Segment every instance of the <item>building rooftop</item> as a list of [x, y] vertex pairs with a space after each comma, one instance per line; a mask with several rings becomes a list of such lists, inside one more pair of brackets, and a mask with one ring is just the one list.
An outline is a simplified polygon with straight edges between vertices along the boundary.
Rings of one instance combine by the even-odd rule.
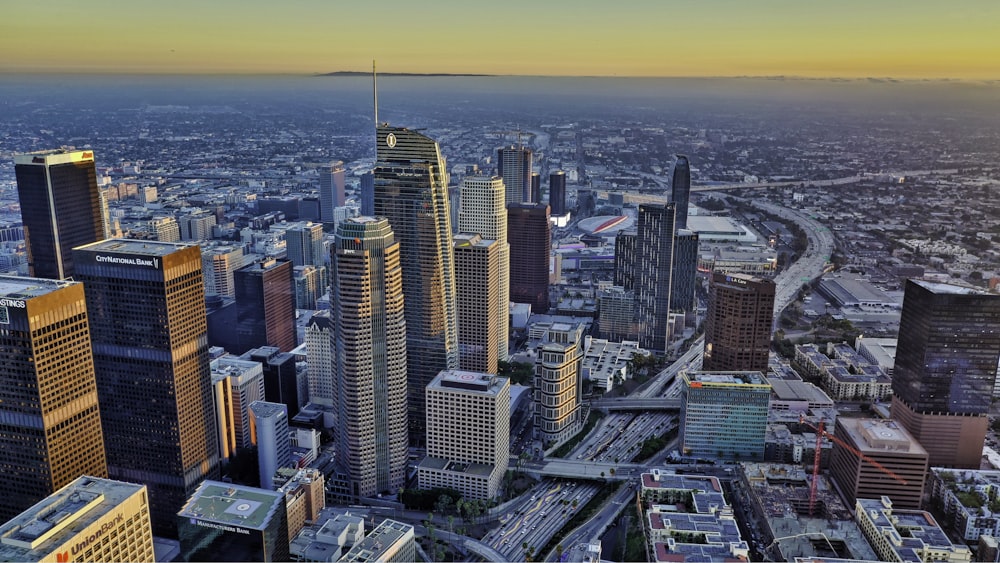
[[936, 294], [971, 295], [995, 295], [983, 289], [967, 285], [959, 285], [955, 283], [949, 283], [937, 282], [926, 280], [911, 279], [910, 281]]
[[459, 390], [494, 396], [501, 392], [509, 380], [492, 374], [460, 370], [442, 370], [428, 385], [428, 389], [440, 391], [448, 391]]
[[927, 456], [926, 451], [902, 426], [891, 420], [839, 418], [838, 423], [850, 436], [860, 451], [867, 454], [890, 451], [908, 453]]
[[11, 276], [0, 276], [0, 297], [10, 299], [16, 299], [25, 300], [47, 294], [59, 289], [80, 283], [67, 280], [53, 280], [38, 278], [21, 277]]
[[0, 526], [0, 561], [24, 561], [39, 560], [41, 555], [47, 553], [46, 546], [53, 549], [118, 507], [123, 501], [143, 490], [146, 486], [105, 479], [84, 476], [78, 478], [9, 521]]
[[182, 249], [198, 245], [194, 243], [179, 243], [147, 240], [129, 239], [109, 239], [78, 247], [76, 249], [97, 252], [119, 253], [155, 257], [165, 256]]
[[690, 382], [691, 387], [699, 387], [709, 385], [751, 385], [770, 386], [769, 382], [760, 372], [756, 371], [711, 372], [706, 371], [686, 372], [685, 378]]
[[283, 414], [287, 415], [287, 409], [286, 405], [278, 403], [274, 403], [263, 401], [254, 401], [249, 407], [258, 418], [269, 418], [279, 416]]
[[385, 559], [384, 554], [386, 550], [408, 534], [413, 534], [414, 530], [413, 526], [392, 520], [384, 520], [362, 540], [356, 544], [342, 557], [340, 561], [380, 561]]
[[283, 505], [285, 496], [281, 493], [240, 485], [207, 480], [202, 483], [180, 511], [177, 516], [249, 529], [262, 530], [266, 528], [278, 507]]
[[768, 380], [771, 385], [773, 394], [780, 400], [785, 401], [805, 401], [818, 404], [833, 406], [834, 402], [827, 394], [813, 384], [808, 382], [771, 378]]

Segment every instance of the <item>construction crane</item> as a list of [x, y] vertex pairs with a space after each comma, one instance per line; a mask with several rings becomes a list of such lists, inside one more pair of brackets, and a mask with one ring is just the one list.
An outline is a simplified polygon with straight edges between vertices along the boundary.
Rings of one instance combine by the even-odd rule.
[[818, 428], [805, 420], [805, 415], [801, 413], [799, 422], [807, 426], [815, 431], [817, 436], [815, 447], [813, 474], [810, 488], [809, 511], [809, 515], [813, 516], [817, 491], [817, 487], [820, 465], [822, 440], [824, 437], [839, 445], [857, 456], [862, 460], [869, 463], [884, 473], [903, 485], [907, 485], [907, 481], [877, 461], [859, 451], [854, 447], [833, 435], [828, 433], [824, 428], [824, 422], [820, 420]]

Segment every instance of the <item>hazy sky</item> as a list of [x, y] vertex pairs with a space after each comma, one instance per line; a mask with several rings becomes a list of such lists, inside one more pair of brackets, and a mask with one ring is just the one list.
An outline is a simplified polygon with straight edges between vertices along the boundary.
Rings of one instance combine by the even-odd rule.
[[1000, 79], [1000, 0], [964, 0], [954, 3], [925, 0], [503, 0], [499, 1], [465, 0], [129, 0], [50, 0], [45, 3], [6, 1], [0, 19], [0, 72], [47, 71], [103, 72], [306, 73], [369, 69], [374, 57], [383, 71], [560, 75], [678, 76], [798, 75], [812, 76]]

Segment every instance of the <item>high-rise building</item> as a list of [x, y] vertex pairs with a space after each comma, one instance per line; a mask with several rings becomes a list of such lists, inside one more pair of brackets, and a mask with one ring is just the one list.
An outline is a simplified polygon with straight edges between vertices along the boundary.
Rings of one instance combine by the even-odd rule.
[[459, 364], [455, 278], [449, 203], [447, 190], [448, 178], [446, 163], [435, 140], [414, 131], [386, 126], [377, 127], [377, 154], [374, 172], [375, 192], [375, 214], [388, 220], [399, 248], [402, 276], [403, 292], [406, 296], [406, 344], [409, 387], [409, 420], [411, 441], [418, 445], [423, 442], [423, 426], [425, 422], [424, 393], [427, 384], [443, 369], [456, 369]]
[[305, 382], [306, 389], [300, 391], [299, 377], [294, 355], [271, 346], [264, 346], [249, 350], [242, 355], [241, 359], [261, 363], [264, 386], [264, 400], [268, 402], [284, 404], [287, 409], [288, 416], [293, 419], [300, 411], [300, 397], [306, 393], [309, 385]]
[[295, 266], [305, 266], [310, 265], [318, 267], [325, 266], [323, 227], [320, 223], [304, 222], [296, 222], [288, 225], [285, 229], [286, 253], [287, 258]]
[[29, 274], [37, 278], [62, 279], [73, 276], [74, 269], [72, 248], [102, 240], [106, 232], [106, 219], [102, 211], [93, 152], [54, 150], [14, 156], [15, 173], [27, 247]]
[[175, 513], [201, 480], [216, 476], [219, 465], [216, 422], [209, 361], [200, 251], [197, 245], [121, 239], [111, 239], [74, 249], [75, 278], [85, 284], [95, 368], [110, 478], [146, 484], [149, 488], [152, 523], [157, 535], [175, 535]]
[[530, 178], [530, 188], [528, 194], [528, 198], [526, 201], [533, 203], [541, 203], [541, 178], [539, 173], [533, 172]]
[[636, 340], [638, 336], [638, 328], [635, 318], [635, 299], [633, 291], [626, 290], [619, 286], [613, 286], [601, 292], [598, 297], [599, 315], [598, 327], [601, 337], [613, 342], [619, 342], [627, 340]]
[[339, 379], [335, 398], [338, 420], [336, 441], [338, 460], [348, 476], [350, 494], [355, 497], [368, 497], [385, 492], [395, 492], [405, 484], [408, 446], [407, 431], [407, 386], [417, 384], [407, 380], [407, 332], [409, 327], [404, 310], [404, 290], [400, 243], [396, 241], [388, 222], [382, 218], [362, 217], [346, 221], [338, 227], [333, 258], [332, 313], [335, 324], [335, 373]]
[[717, 371], [757, 371], [767, 374], [775, 295], [775, 285], [773, 281], [742, 274], [728, 274], [716, 272], [711, 275], [705, 330], [703, 369]]
[[509, 331], [508, 311], [510, 300], [510, 246], [508, 242], [507, 217], [505, 198], [505, 189], [502, 179], [498, 176], [469, 176], [463, 179], [461, 190], [461, 203], [458, 221], [458, 231], [464, 233], [477, 233], [485, 239], [495, 240], [499, 246], [498, 306], [501, 311], [501, 322], [498, 327], [497, 357], [499, 361], [507, 361], [509, 357], [508, 351]]
[[549, 179], [549, 204], [552, 216], [562, 216], [567, 213], [566, 204], [566, 175], [564, 171], [559, 170], [551, 173]]
[[551, 244], [551, 229], [548, 206], [530, 203], [509, 204], [507, 208], [508, 230], [508, 242], [510, 246], [510, 301], [530, 304], [534, 313], [546, 313], [549, 308], [549, 279]]
[[675, 236], [672, 271], [671, 276], [671, 288], [670, 309], [674, 311], [692, 311], [695, 305], [695, 297], [697, 282], [698, 249], [699, 241], [698, 234], [688, 230], [677, 230]]
[[218, 223], [215, 215], [208, 211], [201, 211], [199, 212], [183, 216], [177, 221], [179, 229], [180, 240], [187, 241], [198, 241], [207, 240], [212, 238], [212, 228]]
[[635, 270], [637, 261], [636, 254], [637, 240], [638, 242], [637, 231], [633, 229], [620, 230], [616, 235], [615, 240], [614, 285], [621, 287], [626, 290], [634, 290]]
[[0, 520], [8, 520], [81, 475], [107, 476], [107, 470], [88, 320], [83, 284], [67, 281], [0, 276], [0, 428], [0, 499]]
[[240, 348], [234, 352], [241, 353], [250, 348], [272, 345], [287, 353], [297, 346], [297, 337], [295, 321], [295, 303], [293, 266], [291, 262], [270, 258], [263, 261], [246, 266], [234, 272], [234, 279], [237, 314], [235, 330]]
[[633, 285], [636, 299], [636, 317], [639, 324], [639, 341], [641, 347], [658, 352], [665, 352], [671, 338], [669, 327], [670, 300], [674, 249], [674, 219], [675, 209], [673, 204], [643, 204], [639, 206]]
[[334, 372], [334, 320], [331, 316], [329, 311], [320, 311], [311, 316], [306, 326], [305, 333], [309, 396], [310, 402], [326, 406], [334, 406], [335, 402], [336, 379]]
[[210, 365], [216, 396], [216, 407], [221, 410], [220, 417], [228, 418], [232, 430], [231, 435], [232, 441], [225, 449], [230, 457], [240, 449], [245, 449], [253, 446], [250, 417], [250, 405], [254, 402], [264, 400], [265, 396], [262, 363], [237, 358], [230, 356], [224, 356], [211, 361]]
[[319, 171], [320, 221], [326, 223], [333, 222], [333, 208], [345, 205], [346, 197], [346, 173], [342, 161], [336, 161], [327, 166], [321, 167]]
[[289, 544], [285, 498], [284, 493], [230, 483], [206, 480], [194, 492], [175, 516], [179, 534], [182, 561], [246, 561], [279, 562], [289, 560]]
[[447, 370], [441, 372], [427, 388], [427, 456], [418, 466], [419, 489], [449, 488], [460, 491], [466, 499], [488, 500], [496, 497], [508, 465], [509, 456], [510, 412], [509, 379], [491, 374], [459, 370]]
[[246, 258], [242, 246], [226, 245], [227, 246], [202, 247], [202, 264], [206, 295], [213, 294], [231, 298], [235, 298], [234, 272], [245, 265]]
[[506, 190], [505, 205], [531, 202], [530, 190], [531, 186], [532, 162], [532, 151], [526, 147], [514, 145], [498, 149], [497, 165], [498, 169], [498, 174], [503, 180]]
[[285, 495], [285, 501], [288, 525], [288, 537], [291, 542], [305, 526], [307, 521], [313, 524], [319, 518], [321, 510], [325, 507], [325, 477], [321, 471], [309, 467], [298, 471], [277, 490]]
[[375, 202], [374, 176], [373, 172], [367, 172], [360, 176], [359, 192], [360, 190], [360, 214], [363, 216], [373, 216], [375, 213]]
[[485, 239], [479, 235], [463, 233], [454, 237], [454, 248], [456, 277], [460, 363], [461, 369], [495, 374], [497, 370], [500, 325], [507, 323], [508, 310], [501, 308], [499, 297], [500, 255], [501, 245], [498, 241]]
[[325, 285], [321, 281], [325, 277], [326, 267], [306, 266], [295, 266], [293, 269], [293, 279], [295, 294], [295, 308], [300, 309], [316, 310], [317, 303], [326, 291]]
[[152, 562], [155, 558], [148, 500], [145, 486], [82, 475], [18, 515], [0, 527], [0, 561], [68, 562], [73, 561], [119, 561]]
[[534, 415], [537, 437], [547, 444], [559, 442], [575, 434], [581, 427], [582, 376], [581, 371], [584, 355], [584, 324], [555, 323], [549, 328], [543, 341], [537, 348], [534, 381]]
[[292, 466], [292, 460], [287, 408], [284, 404], [261, 401], [256, 401], [250, 404], [251, 433], [254, 445], [257, 446], [260, 487], [266, 490], [275, 490], [274, 478], [278, 469]]
[[763, 460], [771, 386], [761, 373], [753, 371], [727, 372], [683, 372], [683, 395], [680, 419], [682, 449], [685, 455], [715, 459]]
[[[905, 508], [917, 508], [921, 505], [925, 484], [928, 462], [927, 452], [900, 424], [890, 420], [867, 420], [838, 417], [833, 435], [840, 441], [835, 443], [830, 458], [830, 473], [841, 492], [849, 502], [886, 496], [890, 498], [894, 505]], [[863, 454], [866, 458], [859, 457], [856, 452]], [[852, 450], [847, 448], [842, 444], [847, 444]]]
[[679, 230], [682, 229], [687, 229], [687, 222], [690, 192], [690, 165], [687, 157], [683, 155], [676, 155], [671, 176], [671, 202], [675, 204], [676, 212], [675, 228]]
[[1000, 352], [1000, 295], [969, 286], [909, 279], [906, 283], [892, 381], [893, 395], [891, 413], [927, 450], [930, 466], [979, 468], [988, 423], [987, 414], [990, 406]]
[[177, 221], [174, 217], [155, 217], [149, 221], [148, 226], [149, 236], [154, 240], [162, 242], [178, 242], [181, 240], [180, 231], [180, 227]]

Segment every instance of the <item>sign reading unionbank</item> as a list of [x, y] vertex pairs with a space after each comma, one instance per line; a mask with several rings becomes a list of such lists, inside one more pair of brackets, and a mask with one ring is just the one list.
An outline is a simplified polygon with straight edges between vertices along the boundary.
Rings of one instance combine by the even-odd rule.
[[160, 269], [160, 257], [134, 256], [124, 256], [97, 254], [94, 260], [99, 263], [107, 263], [121, 265], [141, 267], [148, 267], [156, 269]]

